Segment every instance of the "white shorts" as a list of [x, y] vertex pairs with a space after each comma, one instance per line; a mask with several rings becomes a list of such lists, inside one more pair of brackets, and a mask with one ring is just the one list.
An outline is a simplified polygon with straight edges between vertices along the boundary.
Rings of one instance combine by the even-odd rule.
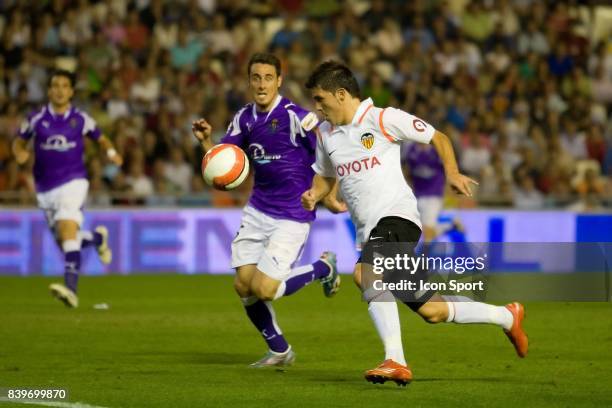
[[87, 196], [89, 184], [88, 180], [84, 179], [74, 179], [51, 190], [36, 194], [38, 207], [44, 211], [49, 226], [53, 227], [56, 221], [61, 220], [73, 220], [80, 226], [83, 221], [83, 217], [82, 208]]
[[310, 223], [273, 218], [252, 207], [247, 205], [244, 209], [239, 232], [232, 244], [232, 268], [250, 264], [256, 264], [258, 269], [271, 278], [282, 281], [288, 276], [294, 263], [300, 258], [310, 230]]
[[435, 228], [438, 223], [438, 218], [441, 211], [443, 207], [443, 197], [437, 196], [424, 196], [417, 199], [417, 205], [421, 218], [421, 222], [424, 227], [428, 227]]

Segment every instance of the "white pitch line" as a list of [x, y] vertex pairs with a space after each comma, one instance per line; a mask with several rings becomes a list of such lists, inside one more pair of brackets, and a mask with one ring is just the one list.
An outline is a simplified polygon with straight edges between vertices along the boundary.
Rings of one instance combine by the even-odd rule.
[[11, 399], [4, 397], [0, 397], [0, 402], [7, 402], [34, 405], [51, 407], [64, 408], [107, 408], [100, 406], [95, 406], [79, 402], [73, 403], [68, 402], [50, 401], [29, 400], [25, 399]]

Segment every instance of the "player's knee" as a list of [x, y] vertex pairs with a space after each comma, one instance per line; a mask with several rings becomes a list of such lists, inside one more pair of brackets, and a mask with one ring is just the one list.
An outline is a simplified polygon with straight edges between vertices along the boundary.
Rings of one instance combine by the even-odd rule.
[[276, 292], [276, 288], [274, 288], [270, 286], [265, 285], [261, 285], [254, 288], [252, 288], [252, 290], [257, 298], [263, 301], [270, 301], [274, 300]]
[[441, 313], [432, 313], [425, 316], [423, 316], [424, 320], [429, 323], [431, 324], [435, 324], [440, 323], [445, 321], [445, 319]]
[[251, 294], [249, 286], [240, 280], [239, 277], [235, 277], [233, 285], [234, 289], [238, 295], [242, 298], [244, 298], [250, 296]]
[[63, 242], [69, 240], [73, 240], [77, 239], [77, 236], [79, 228], [77, 223], [73, 221], [69, 220], [61, 220], [57, 222], [57, 223], [54, 229], [55, 230], [56, 238], [59, 242]]
[[431, 324], [441, 323], [446, 321], [448, 313], [447, 309], [445, 304], [440, 302], [429, 302], [419, 308], [418, 313], [425, 321]]

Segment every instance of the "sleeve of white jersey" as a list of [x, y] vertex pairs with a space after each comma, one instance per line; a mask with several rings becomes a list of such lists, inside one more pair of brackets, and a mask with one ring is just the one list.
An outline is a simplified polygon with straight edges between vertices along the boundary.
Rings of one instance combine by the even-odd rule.
[[316, 159], [312, 166], [313, 170], [318, 174], [324, 177], [335, 177], [333, 165], [325, 148], [323, 141], [323, 137], [319, 129], [316, 129], [317, 138], [316, 153]]
[[398, 141], [412, 141], [429, 144], [436, 130], [433, 126], [419, 118], [404, 111], [396, 108], [389, 107], [381, 111], [379, 121], [383, 132], [386, 137]]

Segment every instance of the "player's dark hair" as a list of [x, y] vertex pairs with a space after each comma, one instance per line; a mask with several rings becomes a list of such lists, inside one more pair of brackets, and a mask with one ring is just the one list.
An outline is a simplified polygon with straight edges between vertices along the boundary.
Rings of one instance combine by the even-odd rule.
[[354, 97], [360, 98], [360, 89], [357, 81], [351, 70], [345, 65], [336, 61], [326, 61], [316, 67], [307, 80], [305, 85], [307, 89], [312, 89], [318, 87], [326, 91], [333, 93], [342, 88]]
[[61, 69], [54, 69], [48, 78], [48, 82], [47, 86], [51, 88], [51, 84], [54, 77], [58, 77], [58, 76], [67, 78], [69, 80], [71, 87], [74, 87], [75, 83], [75, 77], [73, 73], [67, 70]]
[[277, 76], [281, 76], [281, 65], [280, 61], [274, 54], [268, 53], [254, 53], [248, 62], [247, 75], [250, 75], [251, 66], [258, 63], [263, 64], [274, 66]]

